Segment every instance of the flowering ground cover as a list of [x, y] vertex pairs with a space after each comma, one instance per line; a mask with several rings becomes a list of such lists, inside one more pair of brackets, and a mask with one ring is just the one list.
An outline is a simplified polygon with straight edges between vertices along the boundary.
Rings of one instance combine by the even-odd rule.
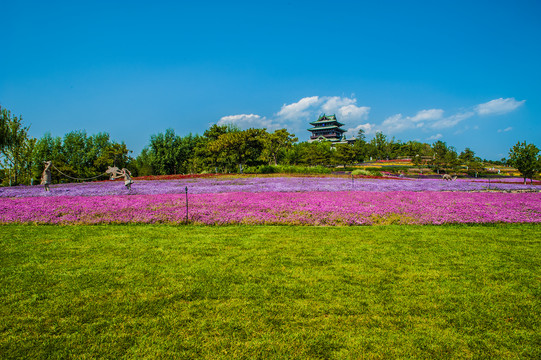
[[[424, 192], [398, 191], [380, 192], [345, 191], [335, 192], [313, 191], [309, 192], [228, 192], [190, 195], [188, 216], [191, 223], [219, 225], [228, 224], [278, 224], [301, 225], [363, 225], [396, 223], [401, 224], [441, 224], [448, 223], [541, 222], [541, 197], [539, 193], [441, 192]], [[0, 223], [81, 224], [116, 223], [183, 223], [186, 217], [186, 203], [184, 194], [160, 194], [156, 195], [65, 196], [14, 198], [1, 198], [0, 203]]]
[[198, 178], [202, 178], [215, 177], [220, 175], [218, 174], [189, 174], [185, 175], [181, 174], [175, 174], [173, 175], [155, 175], [141, 176], [134, 178], [137, 180], [176, 180], [181, 179]]
[[[55, 185], [46, 193], [41, 186], [23, 186], [0, 189], [0, 223], [75, 224], [130, 223], [182, 223], [187, 220], [185, 189], [189, 188], [188, 219], [190, 223], [212, 225], [239, 224], [336, 225], [415, 224], [477, 223], [541, 223], [541, 193], [533, 190], [540, 188], [519, 183], [497, 183], [489, 191], [486, 183], [467, 181], [446, 181], [430, 179], [418, 179], [404, 180], [354, 179], [342, 177], [220, 177], [154, 181], [137, 181], [129, 191], [119, 182], [101, 182]], [[526, 189], [531, 192], [515, 192]]]
[[[520, 177], [495, 177], [493, 178], [479, 178], [471, 179], [468, 181], [474, 182], [478, 182], [487, 183], [489, 182], [494, 184], [503, 183], [512, 183], [516, 184], [518, 183], [522, 184], [524, 183], [524, 179]], [[527, 179], [527, 185], [541, 185], [541, 181], [537, 180]]]
[[384, 192], [391, 191], [411, 191], [415, 192], [430, 191], [472, 191], [499, 190], [505, 191], [526, 190], [541, 190], [540, 185], [525, 185], [519, 182], [490, 184], [484, 182], [464, 180], [446, 181], [439, 179], [405, 179], [399, 178], [379, 179], [340, 177], [257, 177], [252, 176], [238, 177], [225, 177], [208, 178], [189, 178], [174, 180], [135, 181], [131, 191], [126, 190], [121, 181], [112, 181], [51, 185], [51, 192], [45, 192], [42, 186], [21, 186], [0, 188], [0, 198], [9, 197], [28, 197], [43, 196], [47, 197], [62, 196], [89, 196], [177, 194], [184, 193], [187, 186], [190, 194], [201, 194], [239, 192], [257, 193], [262, 192], [309, 192], [318, 191], [331, 192], [354, 191]]

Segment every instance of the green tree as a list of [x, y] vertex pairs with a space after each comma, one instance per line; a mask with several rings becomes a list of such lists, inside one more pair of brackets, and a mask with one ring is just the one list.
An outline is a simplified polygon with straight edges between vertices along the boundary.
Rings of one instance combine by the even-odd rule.
[[465, 164], [466, 164], [475, 160], [475, 152], [468, 147], [466, 147], [464, 151], [462, 151], [458, 157], [461, 162]]
[[[52, 137], [48, 131], [41, 138], [37, 140], [33, 154], [33, 164], [32, 171], [33, 179], [37, 181], [40, 179], [44, 166], [43, 162], [46, 161], [52, 160], [56, 167], [63, 168], [65, 167], [65, 161], [63, 157], [62, 144], [62, 139], [59, 137]], [[54, 183], [59, 182], [61, 178], [59, 172], [52, 172], [52, 179]]]
[[369, 146], [368, 152], [370, 157], [377, 159], [388, 159], [390, 156], [389, 146], [389, 142], [386, 135], [379, 131], [376, 133], [374, 138], [370, 141]]
[[204, 133], [202, 137], [200, 137], [193, 151], [194, 152], [194, 156], [192, 160], [192, 166], [194, 170], [201, 171], [219, 172], [220, 169], [226, 172], [231, 168], [234, 167], [234, 161], [223, 153], [220, 148], [216, 146], [215, 142], [222, 135], [233, 132], [240, 132], [241, 130], [237, 127], [231, 124], [223, 125], [218, 125], [214, 124], [208, 129]]
[[90, 178], [104, 174], [108, 166], [126, 167], [131, 169], [133, 159], [129, 155], [130, 151], [124, 143], [118, 143], [111, 141], [108, 133], [98, 133], [89, 137], [84, 130], [68, 132], [63, 138], [57, 137], [52, 137], [50, 133], [46, 133], [43, 137], [37, 140], [33, 154], [33, 164], [32, 171], [34, 180], [39, 180], [43, 169], [43, 162], [50, 160], [53, 162], [54, 168], [62, 172], [52, 171], [53, 182], [66, 182], [73, 181], [73, 178]]
[[418, 155], [420, 157], [424, 157], [432, 155], [432, 150], [429, 144], [418, 142], [420, 141], [409, 141], [405, 143], [400, 143], [399, 155], [402, 156], [411, 158], [413, 162], [415, 156]]
[[153, 157], [154, 156], [148, 147], [144, 147], [141, 152], [136, 158], [133, 163], [136, 170], [137, 176], [146, 176], [155, 174], [152, 165], [155, 161]]
[[35, 139], [28, 136], [28, 129], [30, 128], [23, 125], [22, 117], [12, 117], [8, 110], [0, 108], [0, 154], [1, 162], [4, 174], [4, 181], [8, 184], [30, 183], [32, 176], [32, 154], [36, 141]]
[[152, 167], [157, 175], [165, 175], [178, 174], [180, 167], [180, 138], [175, 133], [173, 129], [169, 128], [164, 133], [160, 133], [151, 136], [150, 145], [150, 149], [153, 155], [152, 159], [154, 160]]
[[347, 144], [336, 144], [334, 148], [335, 150], [333, 153], [333, 161], [335, 164], [339, 164], [344, 166], [354, 163], [356, 159], [356, 153], [353, 145]]
[[13, 119], [9, 110], [0, 107], [0, 151], [1, 151], [12, 143], [13, 140], [11, 136], [10, 125]]
[[308, 142], [299, 142], [301, 143], [296, 143], [291, 146], [291, 148], [285, 150], [283, 156], [283, 160], [286, 164], [291, 165], [298, 165], [302, 163], [303, 163], [304, 150], [302, 149], [307, 146], [308, 146]]
[[222, 159], [229, 158], [237, 165], [240, 173], [242, 173], [244, 165], [256, 165], [262, 154], [265, 144], [267, 133], [265, 129], [254, 129], [252, 128], [244, 131], [232, 132], [221, 135], [216, 140], [209, 143], [209, 150], [214, 153], [219, 154], [219, 158]]
[[361, 129], [358, 130], [356, 138], [356, 141], [366, 142], [366, 137], [365, 130], [361, 128]]
[[354, 162], [363, 162], [368, 155], [369, 149], [368, 150], [368, 145], [366, 141], [365, 133], [363, 129], [359, 129], [355, 142], [353, 144], [354, 158]]
[[509, 154], [508, 164], [516, 168], [522, 175], [524, 180], [524, 184], [526, 184], [526, 179], [528, 178], [532, 179], [537, 173], [541, 171], [541, 158], [539, 155], [539, 149], [535, 145], [524, 142], [519, 142], [510, 149]]
[[469, 148], [467, 146], [464, 151], [462, 151], [458, 157], [459, 162], [467, 167], [467, 173], [470, 175], [477, 174], [483, 170], [483, 164], [480, 158], [475, 156], [475, 152]]
[[[88, 178], [96, 175], [92, 159], [92, 152], [90, 148], [87, 133], [83, 130], [77, 130], [65, 134], [62, 140], [62, 153], [65, 167], [60, 170], [65, 173], [65, 174], [75, 178]], [[55, 162], [53, 159], [53, 165]]]
[[265, 151], [268, 155], [269, 159], [269, 166], [273, 161], [275, 166], [277, 164], [278, 154], [286, 149], [290, 149], [294, 143], [298, 141], [294, 134], [290, 134], [286, 129], [280, 129], [268, 134], [265, 138]]
[[121, 143], [111, 142], [108, 143], [102, 144], [98, 151], [96, 151], [93, 157], [94, 161], [93, 162], [96, 168], [100, 172], [104, 172], [108, 166], [115, 166], [119, 168], [125, 168], [129, 167], [130, 163], [133, 159], [129, 155], [130, 151], [124, 142]]
[[446, 143], [442, 141], [436, 141], [432, 146], [433, 152], [434, 152], [432, 164], [438, 173], [440, 170], [451, 169], [456, 171], [458, 167], [458, 157], [456, 151], [453, 147], [448, 147]]
[[327, 141], [307, 143], [307, 146], [302, 148], [303, 152], [301, 154], [303, 160], [301, 160], [304, 164], [312, 166], [322, 165], [321, 166], [329, 165], [331, 162], [333, 150], [331, 150], [331, 143]]

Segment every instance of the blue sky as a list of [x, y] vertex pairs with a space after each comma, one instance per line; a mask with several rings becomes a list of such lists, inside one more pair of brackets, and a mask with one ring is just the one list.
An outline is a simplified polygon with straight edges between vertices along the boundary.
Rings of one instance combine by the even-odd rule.
[[288, 128], [302, 141], [308, 140], [308, 123], [324, 112], [335, 113], [351, 134], [363, 127], [370, 139], [377, 130], [399, 140], [444, 141], [461, 151], [468, 145], [482, 158], [501, 159], [518, 140], [541, 146], [541, 1], [363, 1], [91, 1], [5, 1], [2, 5], [2, 55], [0, 59], [0, 105], [23, 117], [33, 137], [41, 137], [46, 132], [59, 137], [72, 130], [86, 130], [88, 134], [107, 131], [116, 141], [124, 141], [136, 156], [148, 143], [151, 135], [173, 127], [177, 134], [202, 133], [213, 123], [233, 122], [242, 127]]

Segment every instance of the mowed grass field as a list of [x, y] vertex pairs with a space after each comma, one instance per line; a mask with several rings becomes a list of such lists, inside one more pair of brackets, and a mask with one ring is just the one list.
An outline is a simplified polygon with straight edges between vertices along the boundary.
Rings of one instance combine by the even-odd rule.
[[381, 358], [458, 359], [464, 358], [541, 359], [541, 225], [508, 225], [443, 226], [319, 227], [271, 226], [230, 226], [226, 227], [143, 225], [111, 226], [40, 226], [0, 225], [0, 358], [5, 359], [146, 359], [377, 359]]

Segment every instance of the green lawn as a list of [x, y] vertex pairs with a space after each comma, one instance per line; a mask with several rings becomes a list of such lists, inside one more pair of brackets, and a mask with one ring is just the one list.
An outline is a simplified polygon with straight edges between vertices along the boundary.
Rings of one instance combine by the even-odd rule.
[[228, 227], [127, 225], [123, 226], [0, 226], [0, 357], [4, 359], [111, 358], [247, 359], [478, 358], [541, 358], [541, 225], [516, 225], [448, 226], [317, 227], [232, 226]]

